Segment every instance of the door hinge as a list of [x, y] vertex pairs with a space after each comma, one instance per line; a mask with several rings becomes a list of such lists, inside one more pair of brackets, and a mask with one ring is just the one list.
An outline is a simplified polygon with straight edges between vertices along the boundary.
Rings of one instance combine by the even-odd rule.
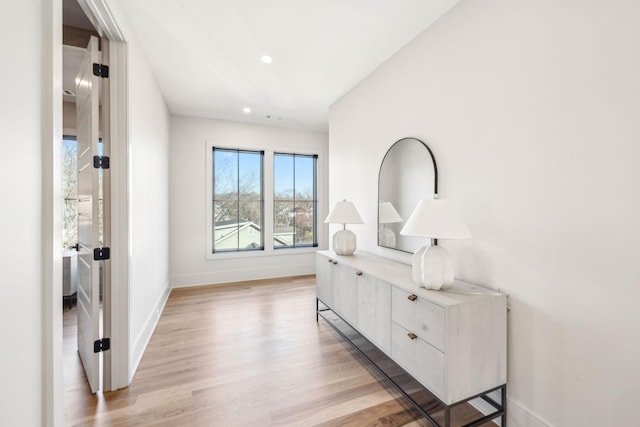
[[93, 75], [98, 77], [107, 78], [109, 77], [109, 68], [108, 66], [103, 64], [93, 63]]
[[107, 156], [94, 156], [93, 159], [93, 167], [99, 169], [109, 169], [110, 167], [110, 158]]
[[94, 341], [94, 353], [97, 353], [105, 351], [110, 350], [110, 338], [105, 338]]
[[101, 260], [106, 260], [110, 259], [110, 248], [108, 247], [103, 247], [99, 248], [95, 248], [94, 251], [94, 260], [98, 261]]

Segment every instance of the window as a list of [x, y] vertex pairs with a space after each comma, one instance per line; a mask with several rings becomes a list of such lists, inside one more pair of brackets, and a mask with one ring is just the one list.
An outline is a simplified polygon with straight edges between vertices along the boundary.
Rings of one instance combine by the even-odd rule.
[[[62, 186], [64, 206], [63, 219], [63, 232], [62, 239], [63, 251], [74, 248], [78, 242], [78, 214], [77, 210], [78, 200], [78, 184], [77, 180], [78, 176], [77, 163], [77, 140], [75, 136], [68, 135], [64, 135], [62, 146]], [[98, 169], [99, 203], [98, 207], [99, 213], [98, 219], [99, 235], [99, 239], [96, 245], [103, 246], [103, 222], [104, 214], [103, 201], [103, 169]], [[103, 155], [104, 149], [102, 139], [98, 140], [98, 155]]]
[[274, 248], [317, 247], [316, 219], [317, 207], [317, 156], [279, 153], [274, 153]]
[[289, 251], [312, 252], [323, 243], [319, 231], [318, 211], [323, 209], [322, 201], [317, 199], [324, 191], [319, 175], [323, 169], [322, 155], [314, 150], [293, 153], [284, 148], [263, 150], [261, 144], [249, 142], [247, 146], [229, 146], [221, 142], [206, 141], [206, 218], [205, 253], [206, 259], [251, 258], [266, 255], [286, 255]]
[[62, 187], [64, 203], [63, 226], [63, 236], [62, 238], [63, 250], [67, 250], [76, 245], [78, 241], [77, 204], [77, 145], [76, 138], [71, 136], [64, 136], [62, 147]]
[[213, 243], [212, 252], [233, 252], [264, 249], [263, 216], [264, 205], [263, 188], [263, 161], [264, 153], [260, 151], [247, 151], [213, 147], [212, 159], [213, 167], [213, 196], [212, 200], [213, 224]]

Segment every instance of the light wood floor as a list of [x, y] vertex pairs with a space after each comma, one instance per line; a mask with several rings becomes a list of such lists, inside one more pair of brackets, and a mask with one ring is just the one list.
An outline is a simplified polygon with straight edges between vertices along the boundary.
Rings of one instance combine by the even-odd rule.
[[413, 410], [408, 408], [396, 391], [390, 388], [322, 320], [315, 322], [315, 276], [173, 290], [130, 387], [117, 392], [90, 394], [75, 348], [75, 309], [65, 311], [65, 426], [135, 426], [139, 425], [184, 426], [430, 426]]

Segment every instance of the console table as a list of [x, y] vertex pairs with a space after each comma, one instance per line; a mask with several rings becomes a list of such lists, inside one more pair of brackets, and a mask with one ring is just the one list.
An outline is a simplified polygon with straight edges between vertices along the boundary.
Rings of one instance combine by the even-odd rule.
[[475, 426], [500, 417], [502, 426], [506, 426], [506, 354], [507, 298], [504, 294], [457, 280], [449, 290], [434, 291], [421, 288], [412, 281], [410, 266], [374, 255], [360, 252], [350, 256], [340, 256], [330, 251], [319, 251], [316, 256], [317, 288], [316, 316], [324, 319], [400, 391], [418, 411], [435, 425], [449, 427], [456, 416], [455, 409], [465, 403], [470, 403], [481, 415], [470, 421], [464, 421], [464, 426]]

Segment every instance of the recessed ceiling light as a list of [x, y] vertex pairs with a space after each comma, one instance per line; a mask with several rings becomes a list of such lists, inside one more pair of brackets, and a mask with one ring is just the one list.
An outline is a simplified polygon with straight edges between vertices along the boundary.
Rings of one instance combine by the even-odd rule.
[[273, 58], [272, 57], [268, 55], [265, 55], [261, 57], [261, 61], [264, 63], [268, 64], [273, 62]]
[[250, 114], [252, 110], [250, 110], [252, 109], [248, 107], [244, 107], [242, 111], [244, 112], [242, 113], [249, 114]]

